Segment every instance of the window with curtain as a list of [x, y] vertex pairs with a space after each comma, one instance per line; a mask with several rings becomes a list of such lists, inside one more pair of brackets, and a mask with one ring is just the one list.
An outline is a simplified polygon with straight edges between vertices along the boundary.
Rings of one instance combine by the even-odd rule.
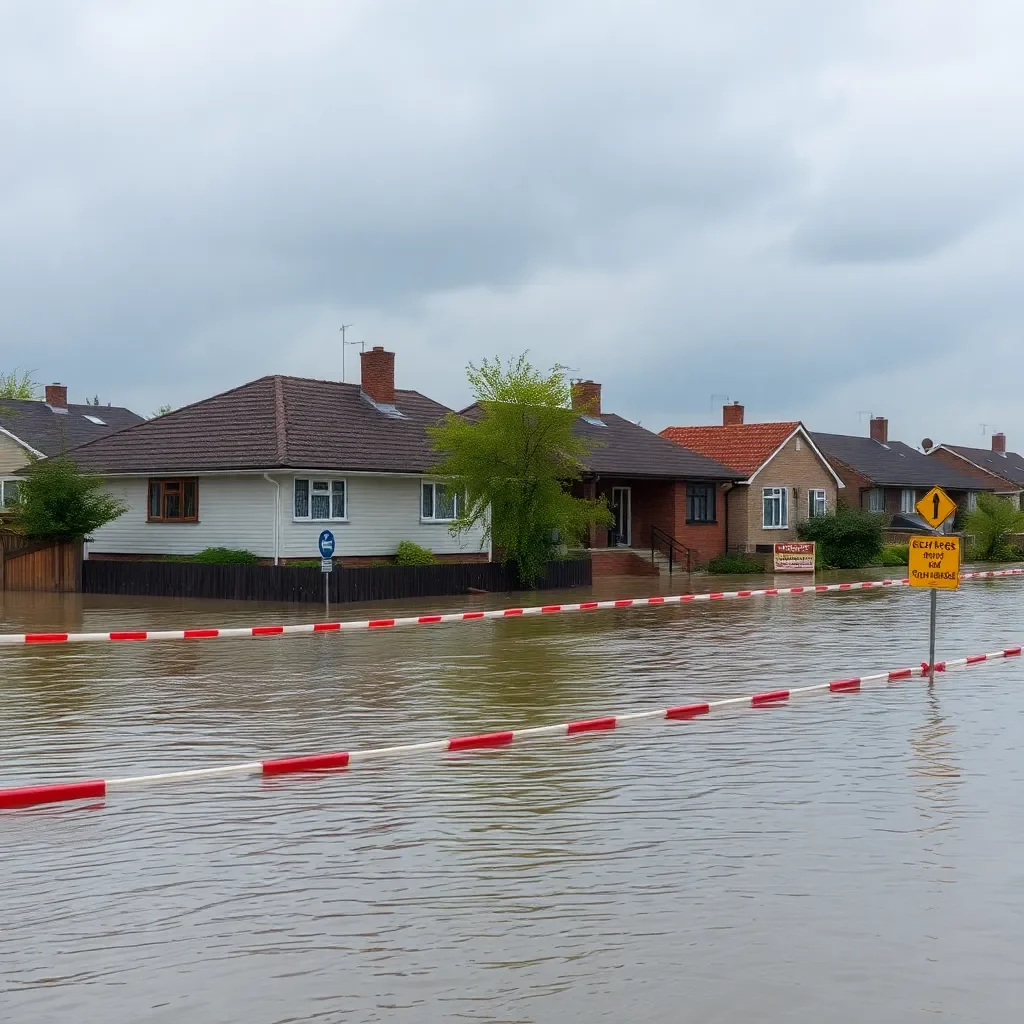
[[779, 529], [788, 527], [788, 487], [763, 487], [763, 529]]
[[809, 518], [814, 518], [823, 516], [827, 514], [827, 493], [825, 489], [808, 489], [808, 514]]
[[348, 519], [347, 500], [347, 483], [345, 479], [329, 478], [294, 478], [294, 489], [293, 519], [300, 521], [342, 521]]
[[714, 484], [686, 484], [687, 500], [687, 523], [713, 523], [716, 519], [716, 489]]
[[912, 513], [915, 511], [916, 499], [916, 490], [905, 488], [901, 490], [901, 513]]
[[459, 501], [457, 493], [442, 483], [429, 481], [423, 481], [421, 491], [421, 516], [424, 521], [447, 522], [453, 521], [457, 518]]
[[868, 509], [872, 512], [884, 512], [885, 508], [884, 492], [884, 488], [872, 488], [868, 494]]
[[15, 479], [0, 480], [0, 508], [11, 507], [17, 500], [19, 489], [20, 481]]
[[148, 522], [171, 523], [198, 522], [198, 480], [194, 478], [149, 479]]

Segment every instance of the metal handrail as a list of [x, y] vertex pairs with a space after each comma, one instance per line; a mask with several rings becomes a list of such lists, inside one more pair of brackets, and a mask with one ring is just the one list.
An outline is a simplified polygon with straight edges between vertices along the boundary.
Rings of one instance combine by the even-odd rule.
[[690, 548], [683, 544], [660, 528], [652, 525], [651, 530], [651, 561], [655, 561], [655, 550], [666, 550], [669, 562], [669, 575], [673, 573], [674, 554], [677, 549], [681, 554], [685, 552], [686, 568], [687, 573], [692, 572], [692, 552]]

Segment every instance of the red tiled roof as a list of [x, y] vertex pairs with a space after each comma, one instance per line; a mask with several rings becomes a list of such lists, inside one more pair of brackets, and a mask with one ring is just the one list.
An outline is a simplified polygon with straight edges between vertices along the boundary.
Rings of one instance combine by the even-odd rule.
[[661, 431], [661, 435], [684, 447], [709, 457], [748, 477], [752, 476], [801, 424], [797, 421], [791, 422], [742, 424], [719, 426], [668, 427]]

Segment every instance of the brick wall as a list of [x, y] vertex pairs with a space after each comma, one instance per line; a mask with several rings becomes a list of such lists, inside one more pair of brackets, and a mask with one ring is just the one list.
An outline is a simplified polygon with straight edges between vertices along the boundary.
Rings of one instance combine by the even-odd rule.
[[641, 557], [637, 552], [624, 548], [612, 548], [601, 550], [591, 550], [591, 556], [593, 577], [623, 575], [638, 575], [655, 576], [659, 575], [659, 567]]
[[[760, 471], [752, 484], [737, 486], [736, 491], [748, 491], [745, 501], [740, 495], [733, 499], [734, 504], [730, 506], [730, 547], [753, 551], [759, 546], [797, 539], [797, 525], [809, 516], [808, 493], [809, 489], [825, 489], [827, 508], [834, 510], [839, 492], [833, 476], [812, 449], [806, 439], [798, 435], [790, 440]], [[763, 510], [762, 491], [763, 487], [786, 487], [788, 491], [788, 527], [783, 529], [764, 529], [763, 524]], [[743, 511], [744, 504], [746, 516], [744, 530]]]

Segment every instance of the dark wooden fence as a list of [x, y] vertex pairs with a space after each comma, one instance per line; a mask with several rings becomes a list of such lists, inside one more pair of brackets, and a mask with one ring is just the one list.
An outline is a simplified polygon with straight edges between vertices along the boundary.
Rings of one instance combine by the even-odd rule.
[[[85, 593], [136, 596], [186, 597], [277, 602], [321, 602], [325, 599], [323, 577], [318, 568], [203, 564], [106, 560], [87, 560], [82, 567], [82, 588]], [[444, 563], [428, 566], [386, 566], [362, 568], [337, 567], [329, 574], [330, 602], [339, 603], [466, 594], [473, 589], [494, 592], [523, 589], [514, 569], [495, 563]], [[559, 589], [590, 585], [592, 579], [590, 559], [551, 561], [535, 589]]]
[[75, 592], [81, 590], [82, 556], [82, 541], [53, 541], [31, 540], [6, 530], [0, 530], [0, 590], [56, 592]]

